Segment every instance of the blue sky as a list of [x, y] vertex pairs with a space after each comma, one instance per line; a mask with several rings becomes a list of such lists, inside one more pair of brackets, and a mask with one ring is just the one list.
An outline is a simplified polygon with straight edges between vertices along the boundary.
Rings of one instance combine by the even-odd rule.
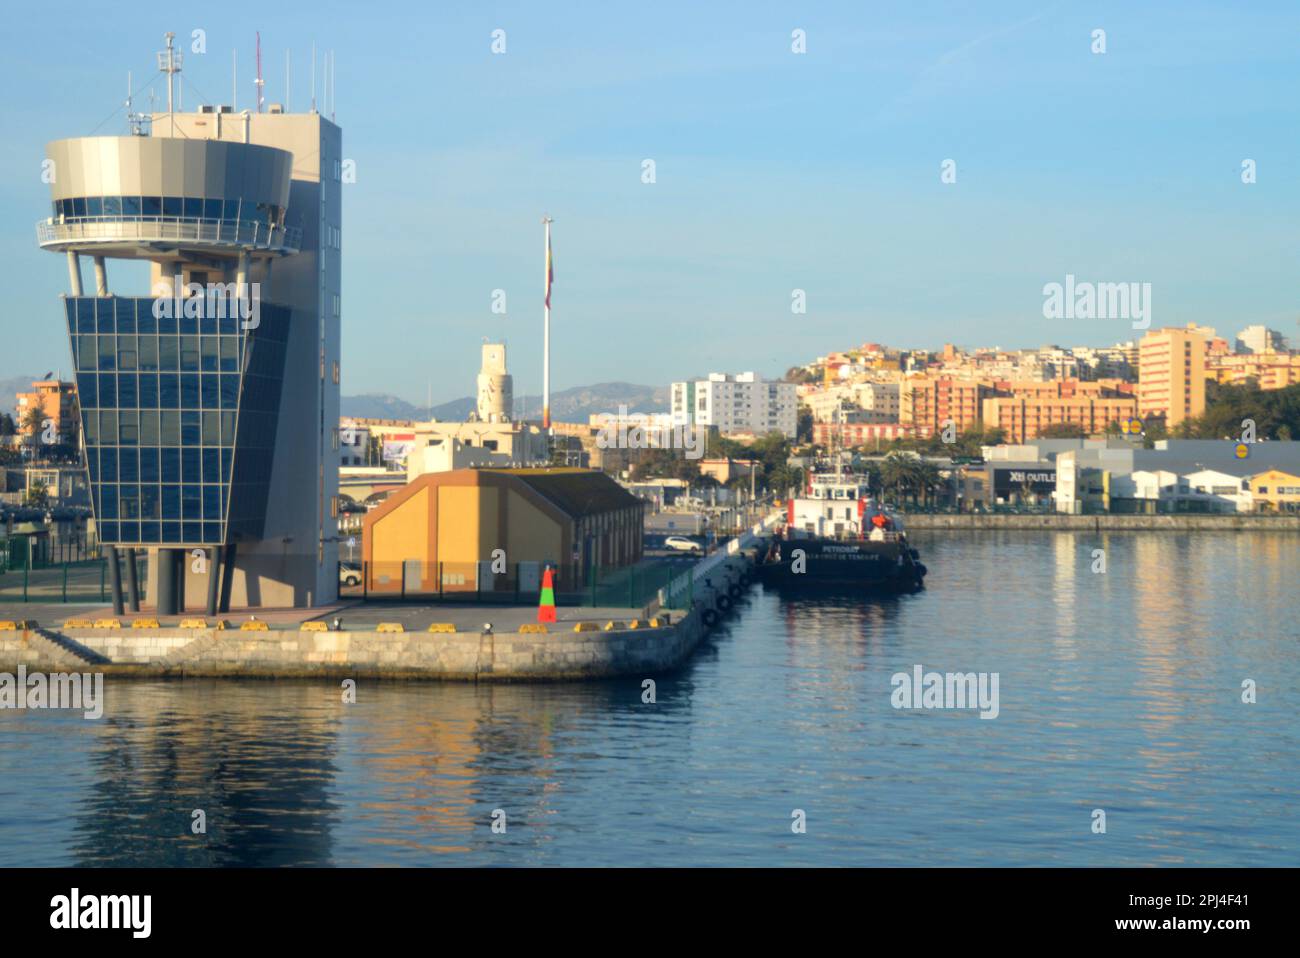
[[[131, 69], [138, 85], [152, 76], [164, 31], [206, 30], [208, 53], [185, 57], [186, 108], [203, 94], [225, 104], [231, 97], [231, 52], [238, 47], [240, 108], [251, 105], [255, 30], [262, 34], [268, 101], [283, 101], [285, 48], [293, 57], [290, 109], [307, 107], [311, 42], [337, 53], [337, 118], [358, 177], [344, 191], [343, 392], [391, 392], [421, 404], [431, 383], [434, 403], [471, 393], [482, 338], [506, 336], [518, 394], [540, 391], [542, 214], [554, 217], [553, 388], [616, 380], [659, 384], [721, 368], [774, 374], [829, 350], [872, 340], [903, 346], [1105, 344], [1133, 336], [1124, 320], [1044, 320], [1042, 286], [1072, 273], [1081, 280], [1151, 282], [1154, 326], [1203, 322], [1227, 332], [1261, 321], [1296, 336], [1300, 5], [1279, 3], [665, 3], [257, 3], [165, 4], [30, 6], [0, 40], [0, 73], [9, 96], [0, 112], [0, 279], [8, 293], [0, 378], [70, 365], [56, 297], [68, 288], [64, 259], [37, 250], [33, 225], [49, 208], [38, 170], [46, 141], [66, 136], [126, 133], [119, 107]], [[791, 314], [791, 290], [806, 290], [807, 314]], [[506, 290], [508, 314], [491, 313], [492, 290]], [[1241, 162], [1256, 160], [1258, 183], [1242, 185]], [[807, 54], [790, 52], [793, 29], [806, 30]], [[506, 54], [490, 53], [492, 30], [506, 30]], [[943, 160], [956, 161], [957, 183], [940, 183]], [[1105, 29], [1107, 53], [1092, 54], [1092, 30]], [[657, 183], [641, 183], [641, 162], [655, 160]]]

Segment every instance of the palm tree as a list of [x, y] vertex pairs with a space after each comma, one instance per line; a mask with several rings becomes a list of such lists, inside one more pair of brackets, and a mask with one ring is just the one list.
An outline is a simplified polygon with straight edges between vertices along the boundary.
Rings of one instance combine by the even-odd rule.
[[40, 446], [46, 417], [44, 410], [41, 406], [32, 406], [27, 409], [22, 418], [22, 425], [24, 430], [28, 435], [28, 439], [35, 457], [36, 451]]
[[938, 468], [931, 463], [918, 459], [910, 466], [910, 476], [914, 490], [921, 493], [924, 503], [928, 506], [931, 501], [931, 494], [941, 486], [942, 482]]
[[912, 454], [898, 451], [889, 453], [880, 464], [879, 472], [882, 491], [894, 493], [896, 498], [901, 501], [904, 491], [913, 485], [913, 471], [917, 458]]

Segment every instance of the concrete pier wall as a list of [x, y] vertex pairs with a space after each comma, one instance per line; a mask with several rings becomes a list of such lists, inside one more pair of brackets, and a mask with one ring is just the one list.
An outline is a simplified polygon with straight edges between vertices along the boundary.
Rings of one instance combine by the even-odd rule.
[[675, 669], [690, 655], [705, 632], [698, 613], [676, 616], [668, 627], [615, 631], [527, 633], [407, 633], [204, 630], [134, 630], [118, 633], [107, 630], [70, 630], [58, 636], [109, 661], [96, 663], [90, 655], [79, 657], [35, 630], [0, 632], [0, 671], [14, 672], [21, 663], [30, 671], [98, 671], [119, 676], [338, 677], [375, 677], [474, 680], [564, 680], [650, 674]]
[[1151, 515], [985, 514], [903, 514], [906, 530], [961, 529], [1032, 529], [1074, 531], [1135, 530], [1156, 531], [1300, 531], [1300, 515], [1205, 514]]

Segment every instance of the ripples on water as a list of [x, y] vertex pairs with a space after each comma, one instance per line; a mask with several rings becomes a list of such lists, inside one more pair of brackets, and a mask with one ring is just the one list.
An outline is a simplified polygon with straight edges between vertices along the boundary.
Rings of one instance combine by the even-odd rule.
[[[1297, 857], [1298, 537], [1285, 534], [916, 534], [932, 574], [924, 594], [870, 603], [784, 598], [757, 590], [678, 675], [658, 678], [657, 705], [642, 705], [640, 679], [583, 684], [511, 686], [361, 682], [357, 704], [344, 706], [333, 682], [108, 682], [106, 717], [91, 723], [72, 713], [0, 711], [0, 865], [809, 865], [1296, 865]], [[890, 706], [890, 675], [919, 663], [933, 670], [1000, 672], [1000, 717], [989, 722], [973, 712], [897, 711]], [[1091, 573], [1093, 548], [1107, 549], [1108, 574]], [[1091, 834], [1092, 809], [1106, 809], [1108, 834]], [[1240, 703], [1244, 678], [1258, 682], [1258, 704]], [[193, 809], [207, 812], [207, 835], [190, 834]], [[791, 811], [806, 811], [807, 834], [791, 833]], [[505, 810], [508, 832], [492, 834], [492, 812]]]

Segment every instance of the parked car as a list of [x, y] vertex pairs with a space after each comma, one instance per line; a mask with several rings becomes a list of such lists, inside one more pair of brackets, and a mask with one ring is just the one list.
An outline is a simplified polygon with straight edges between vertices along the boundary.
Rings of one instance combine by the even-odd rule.
[[340, 584], [351, 587], [361, 585], [361, 571], [357, 566], [347, 563], [339, 563], [339, 580]]
[[683, 536], [668, 536], [665, 540], [664, 547], [671, 551], [683, 552], [696, 555], [703, 555], [703, 549], [701, 545], [693, 540]]

